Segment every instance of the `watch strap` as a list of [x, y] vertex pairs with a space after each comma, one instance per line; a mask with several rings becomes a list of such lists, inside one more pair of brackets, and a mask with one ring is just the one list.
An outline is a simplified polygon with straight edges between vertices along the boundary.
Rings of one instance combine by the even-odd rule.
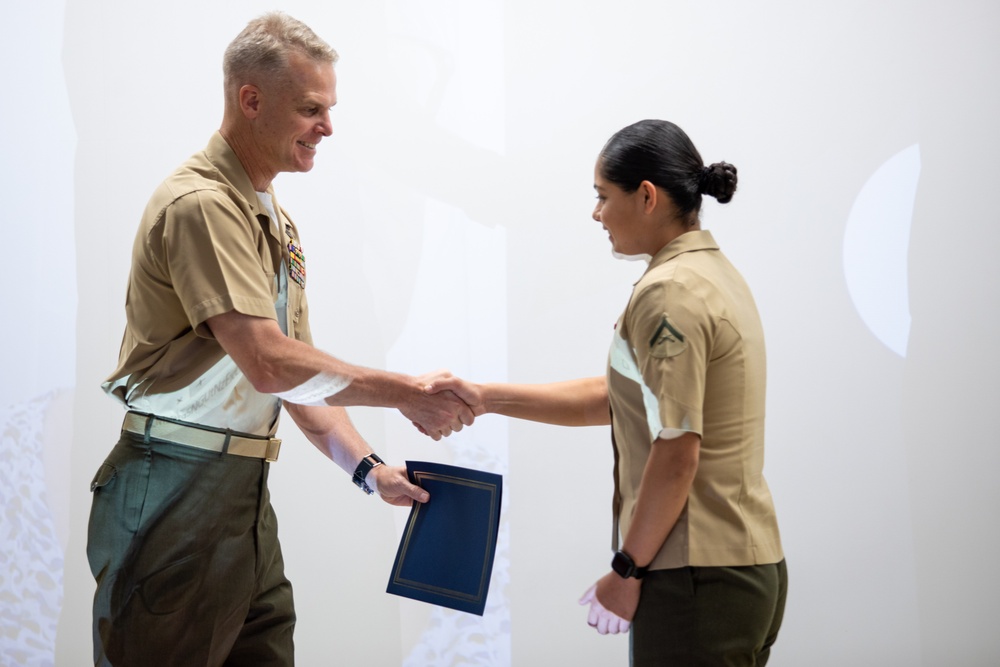
[[628, 553], [623, 550], [618, 550], [614, 555], [612, 562], [612, 568], [617, 574], [623, 578], [634, 578], [639, 579], [643, 578], [649, 569], [649, 565], [641, 567], [638, 567], [633, 559]]
[[380, 465], [384, 465], [384, 461], [375, 453], [371, 453], [362, 458], [355, 470], [352, 479], [353, 483], [368, 495], [372, 495], [374, 491], [366, 482], [367, 475], [372, 469]]

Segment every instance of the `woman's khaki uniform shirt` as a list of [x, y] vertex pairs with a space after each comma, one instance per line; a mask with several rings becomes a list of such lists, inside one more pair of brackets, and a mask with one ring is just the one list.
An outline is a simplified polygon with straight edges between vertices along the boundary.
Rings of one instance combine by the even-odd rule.
[[615, 493], [616, 521], [614, 544], [629, 531], [643, 472], [654, 441], [661, 435], [668, 438], [687, 430], [701, 435], [700, 462], [685, 508], [651, 565], [652, 570], [689, 566], [736, 566], [775, 563], [784, 557], [771, 495], [763, 476], [766, 364], [763, 331], [753, 298], [743, 278], [722, 254], [709, 231], [691, 231], [674, 240], [653, 257], [646, 272], [636, 284], [628, 305], [617, 324], [609, 360], [608, 383], [616, 457]]

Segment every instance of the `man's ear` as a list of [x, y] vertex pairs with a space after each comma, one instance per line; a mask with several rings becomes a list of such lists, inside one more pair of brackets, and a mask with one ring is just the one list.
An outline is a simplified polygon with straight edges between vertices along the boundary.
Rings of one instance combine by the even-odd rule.
[[255, 118], [259, 113], [259, 108], [261, 101], [261, 91], [254, 85], [248, 84], [241, 87], [239, 93], [240, 110], [246, 118], [251, 119]]

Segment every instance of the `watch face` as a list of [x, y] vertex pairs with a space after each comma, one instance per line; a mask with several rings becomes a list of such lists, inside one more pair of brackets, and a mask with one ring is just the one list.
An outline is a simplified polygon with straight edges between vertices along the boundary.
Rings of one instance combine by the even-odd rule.
[[635, 571], [635, 565], [631, 558], [625, 553], [621, 551], [618, 551], [614, 554], [611, 567], [620, 577], [627, 578], [633, 575]]

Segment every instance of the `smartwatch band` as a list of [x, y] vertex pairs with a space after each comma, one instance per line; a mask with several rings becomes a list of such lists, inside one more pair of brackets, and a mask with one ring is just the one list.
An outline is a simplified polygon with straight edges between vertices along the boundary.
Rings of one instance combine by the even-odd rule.
[[633, 578], [640, 579], [646, 574], [649, 569], [649, 565], [641, 567], [637, 566], [631, 556], [623, 550], [616, 551], [611, 564], [613, 571], [623, 578]]
[[369, 472], [374, 468], [380, 465], [384, 465], [384, 461], [374, 452], [362, 458], [357, 467], [353, 475], [353, 483], [370, 496], [374, 493], [373, 489], [367, 484], [366, 479]]

